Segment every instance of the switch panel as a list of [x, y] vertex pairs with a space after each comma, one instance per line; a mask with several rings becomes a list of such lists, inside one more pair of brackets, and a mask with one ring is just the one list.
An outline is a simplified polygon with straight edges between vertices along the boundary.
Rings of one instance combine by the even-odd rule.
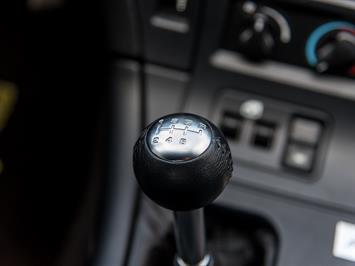
[[321, 144], [323, 127], [321, 122], [311, 118], [307, 118], [299, 116], [295, 116], [291, 118], [290, 128], [286, 150], [284, 160], [283, 162], [285, 167], [288, 167], [292, 169], [297, 170], [308, 172], [312, 172], [314, 161], [314, 157], [317, 152], [319, 145]]
[[[241, 163], [261, 166], [270, 170], [282, 172], [282, 176], [301, 176], [309, 179], [318, 175], [321, 165], [322, 158], [319, 151], [325, 152], [324, 147], [325, 147], [327, 132], [330, 122], [328, 115], [323, 112], [294, 104], [251, 94], [228, 89], [221, 93], [221, 97], [217, 102], [214, 113], [214, 120], [221, 128], [229, 142], [233, 156]], [[257, 103], [264, 108], [259, 109], [258, 115], [251, 116], [243, 111], [246, 104], [253, 103]]]

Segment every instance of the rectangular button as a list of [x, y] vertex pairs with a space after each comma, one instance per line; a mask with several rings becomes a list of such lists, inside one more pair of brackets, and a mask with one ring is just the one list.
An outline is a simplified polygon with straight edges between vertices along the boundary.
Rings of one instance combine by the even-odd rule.
[[287, 148], [285, 157], [284, 162], [285, 166], [295, 169], [309, 172], [312, 170], [313, 166], [315, 151], [312, 147], [305, 146], [297, 144], [289, 144]]
[[321, 135], [322, 130], [322, 126], [320, 122], [314, 120], [302, 118], [294, 118], [291, 123], [291, 127], [290, 136], [293, 141], [301, 142], [307, 144], [314, 146], [316, 146], [319, 142]]
[[230, 112], [225, 112], [222, 118], [222, 123], [221, 121], [220, 127], [222, 131], [227, 138], [235, 140], [239, 139], [241, 133], [243, 122], [243, 118], [242, 118], [237, 114]]
[[252, 144], [253, 146], [258, 148], [265, 149], [271, 149], [273, 142], [275, 133], [276, 125], [272, 123], [261, 121], [255, 123], [253, 131], [252, 140], [251, 138]]

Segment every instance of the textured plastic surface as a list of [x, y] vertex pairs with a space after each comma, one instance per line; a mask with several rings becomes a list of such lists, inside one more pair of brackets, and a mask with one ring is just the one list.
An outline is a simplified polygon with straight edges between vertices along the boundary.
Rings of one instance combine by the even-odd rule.
[[[138, 188], [134, 180], [131, 160], [132, 148], [141, 128], [141, 104], [140, 99], [141, 95], [140, 78], [139, 73], [140, 69], [140, 65], [134, 61], [119, 61], [112, 66], [112, 71], [110, 91], [110, 109], [112, 113], [112, 117], [110, 117], [110, 131], [108, 135], [109, 158], [107, 164], [107, 179], [106, 188], [103, 193], [104, 197], [102, 203], [100, 220], [98, 225], [99, 231], [97, 238], [94, 259], [90, 265], [94, 266], [111, 265], [125, 265], [125, 257], [129, 247], [130, 230], [134, 223], [135, 202]], [[127, 113], [129, 113], [129, 119], [127, 119]]]
[[160, 205], [166, 208], [179, 211], [197, 209], [205, 206], [214, 200], [222, 191], [231, 177], [233, 169], [233, 163], [229, 147], [221, 132], [212, 124], [205, 119], [201, 118], [204, 122], [212, 128], [212, 138], [211, 143], [205, 152], [195, 159], [187, 161], [170, 161], [161, 159], [155, 155], [150, 151], [146, 142], [146, 136], [148, 129], [158, 121], [156, 121], [146, 128], [134, 147], [134, 155], [133, 161], [135, 173], [140, 186], [147, 196]]

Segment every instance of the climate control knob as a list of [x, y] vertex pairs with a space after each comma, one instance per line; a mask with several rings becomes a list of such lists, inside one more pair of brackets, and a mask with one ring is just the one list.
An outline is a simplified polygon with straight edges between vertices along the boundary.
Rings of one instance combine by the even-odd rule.
[[269, 18], [262, 14], [257, 14], [250, 22], [248, 26], [243, 30], [239, 36], [239, 40], [240, 50], [251, 59], [259, 59], [266, 58], [271, 55], [277, 41], [276, 31], [271, 23]]
[[315, 69], [318, 73], [329, 73], [342, 75], [346, 76], [355, 77], [355, 25], [347, 22], [339, 21], [334, 21], [322, 25], [315, 29], [310, 36], [306, 44], [306, 57], [309, 65]]
[[243, 21], [241, 28], [238, 32], [237, 42], [238, 50], [251, 59], [258, 60], [269, 58], [279, 45], [290, 43], [291, 37], [291, 31], [288, 23], [282, 14], [276, 10], [267, 6], [262, 5], [258, 5], [251, 1], [247, 1], [242, 4], [242, 16], [241, 20]]
[[336, 33], [329, 37], [320, 44], [317, 50], [318, 61], [316, 65], [316, 70], [321, 73], [328, 72], [326, 73], [347, 74], [351, 75], [352, 67], [355, 63], [355, 35], [349, 32], [341, 31]]

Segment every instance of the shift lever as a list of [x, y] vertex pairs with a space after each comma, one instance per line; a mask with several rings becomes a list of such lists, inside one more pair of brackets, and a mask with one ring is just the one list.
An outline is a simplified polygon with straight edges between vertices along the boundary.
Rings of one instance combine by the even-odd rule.
[[229, 147], [222, 133], [208, 120], [196, 115], [182, 113], [165, 116], [151, 123], [143, 132], [134, 147], [133, 165], [136, 177], [141, 188], [147, 196], [161, 206], [174, 211], [175, 236], [177, 247], [177, 252], [175, 264], [179, 266], [212, 266], [213, 258], [206, 252], [206, 246], [203, 207], [215, 200], [223, 190], [231, 177], [233, 169], [233, 165]]

